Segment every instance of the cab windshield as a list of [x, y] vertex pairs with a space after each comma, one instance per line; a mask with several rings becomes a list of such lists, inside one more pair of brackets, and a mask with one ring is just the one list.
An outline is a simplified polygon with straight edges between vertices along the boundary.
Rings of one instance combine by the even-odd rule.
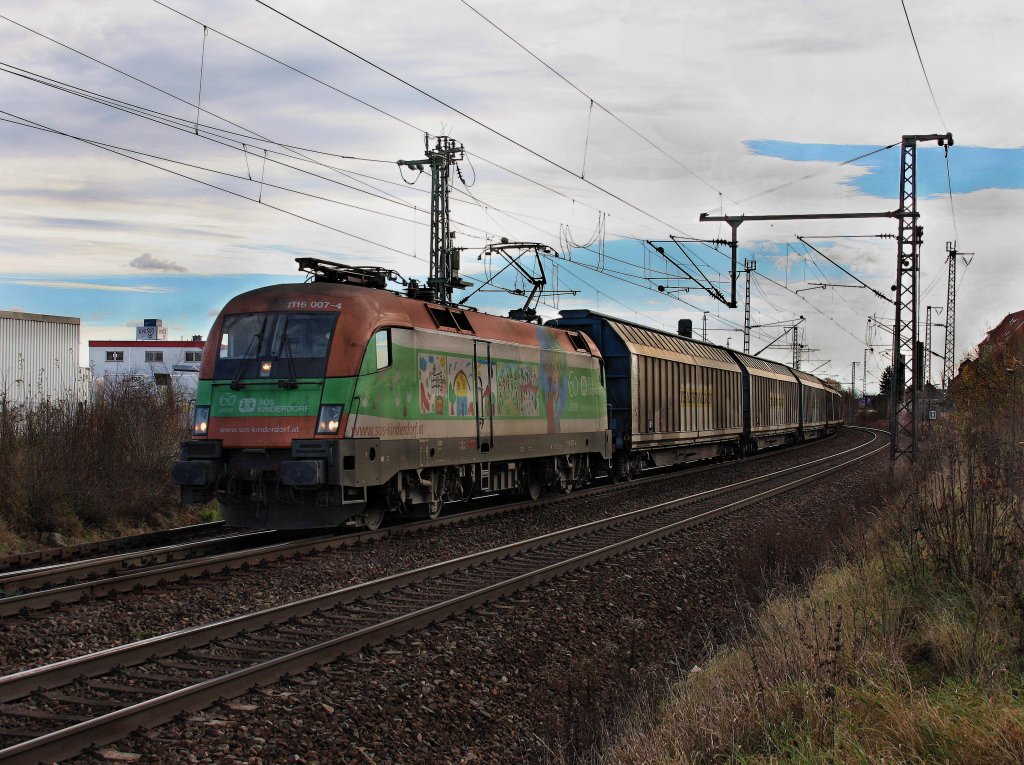
[[251, 379], [255, 378], [292, 379], [324, 376], [328, 352], [337, 320], [337, 314], [318, 313], [263, 312], [225, 316], [214, 374], [215, 379]]

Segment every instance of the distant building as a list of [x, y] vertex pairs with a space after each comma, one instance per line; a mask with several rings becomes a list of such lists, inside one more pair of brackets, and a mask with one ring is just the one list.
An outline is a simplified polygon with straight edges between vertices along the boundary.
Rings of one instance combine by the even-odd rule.
[[993, 347], [1000, 346], [1024, 361], [1024, 311], [1019, 311], [1007, 315], [996, 327], [988, 332], [985, 339], [979, 345], [979, 350], [984, 346]]
[[958, 369], [958, 373], [950, 383], [954, 395], [959, 386], [975, 377], [974, 370], [978, 360], [988, 360], [998, 368], [1015, 371], [1024, 366], [1024, 311], [1018, 311], [1007, 315], [996, 327], [989, 331], [984, 339], [978, 344], [976, 354], [961, 363]]
[[195, 391], [204, 343], [201, 336], [195, 336], [190, 340], [167, 340], [167, 330], [160, 319], [147, 319], [137, 327], [135, 341], [121, 340], [101, 340], [89, 341], [89, 364], [95, 384], [102, 385], [112, 381], [144, 383], [159, 386], [175, 385], [188, 392]]
[[12, 404], [34, 404], [46, 400], [79, 400], [88, 395], [88, 385], [83, 383], [85, 371], [79, 367], [80, 318], [71, 317], [0, 311], [0, 399]]

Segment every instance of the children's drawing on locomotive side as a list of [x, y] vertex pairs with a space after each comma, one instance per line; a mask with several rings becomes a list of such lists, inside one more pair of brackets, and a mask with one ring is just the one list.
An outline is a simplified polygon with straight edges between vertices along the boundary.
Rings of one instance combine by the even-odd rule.
[[419, 358], [419, 373], [420, 413], [442, 415], [444, 411], [444, 398], [447, 388], [447, 371], [444, 356], [420, 353]]
[[561, 419], [564, 413], [568, 397], [568, 389], [567, 358], [565, 352], [561, 349], [554, 331], [546, 327], [538, 326], [536, 331], [541, 350], [540, 388], [543, 394], [548, 429], [549, 433], [561, 432]]
[[448, 366], [448, 378], [449, 382], [448, 397], [448, 415], [453, 416], [475, 416], [475, 402], [472, 397], [473, 392], [470, 383], [470, 377], [473, 373], [473, 363], [471, 359], [449, 359]]
[[538, 397], [539, 397], [538, 371], [536, 366], [532, 365], [507, 362], [500, 362], [495, 365], [497, 398], [496, 415], [500, 417], [536, 417], [539, 413]]

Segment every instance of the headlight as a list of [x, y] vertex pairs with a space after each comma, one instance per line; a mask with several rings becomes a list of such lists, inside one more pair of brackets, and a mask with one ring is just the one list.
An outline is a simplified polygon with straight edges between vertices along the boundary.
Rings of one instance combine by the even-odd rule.
[[260, 377], [268, 377], [272, 370], [272, 361], [267, 360], [260, 363], [259, 371]]
[[317, 435], [332, 435], [338, 432], [343, 409], [343, 405], [322, 405], [319, 414], [317, 430]]
[[207, 435], [210, 413], [210, 406], [197, 406], [194, 413], [193, 436], [205, 437]]

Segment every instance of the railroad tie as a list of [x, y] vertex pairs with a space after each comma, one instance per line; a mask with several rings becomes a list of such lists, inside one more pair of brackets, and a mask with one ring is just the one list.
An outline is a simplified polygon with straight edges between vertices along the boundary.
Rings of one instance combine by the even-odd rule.
[[[75, 724], [89, 718], [84, 716], [56, 713], [40, 709], [27, 709], [11, 705], [4, 704], [0, 706], [0, 714], [20, 718], [58, 722], [71, 724]], [[7, 734], [7, 729], [4, 729], [4, 733]], [[38, 735], [38, 730], [37, 732], [32, 735]]]

